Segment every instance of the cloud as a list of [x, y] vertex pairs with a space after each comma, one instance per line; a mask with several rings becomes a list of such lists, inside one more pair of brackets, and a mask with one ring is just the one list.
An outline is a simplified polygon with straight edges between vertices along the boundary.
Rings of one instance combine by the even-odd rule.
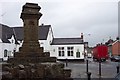
[[[43, 15], [40, 20], [40, 22], [39, 24], [43, 23], [45, 24], [49, 24], [52, 26], [55, 38], [56, 37], [79, 37], [81, 32], [83, 32], [85, 37], [85, 40], [89, 42], [91, 44], [89, 45], [94, 45], [99, 42], [102, 42], [103, 37], [105, 40], [109, 39], [110, 35], [113, 38], [117, 37], [118, 31], [118, 9], [118, 0], [68, 0], [58, 0], [45, 0], [47, 1], [41, 0], [42, 1], [34, 0], [30, 0], [27, 2], [36, 2], [41, 6], [41, 10], [40, 11]], [[3, 17], [3, 18], [2, 22], [10, 26], [15, 26], [22, 25], [23, 22], [22, 21], [20, 18], [22, 7], [26, 2], [28, 0], [21, 0], [23, 1], [15, 0], [18, 2], [14, 2], [15, 1], [13, 0], [13, 2], [2, 2], [2, 13], [6, 12], [6, 13]], [[91, 34], [91, 36], [86, 35], [88, 34]]]

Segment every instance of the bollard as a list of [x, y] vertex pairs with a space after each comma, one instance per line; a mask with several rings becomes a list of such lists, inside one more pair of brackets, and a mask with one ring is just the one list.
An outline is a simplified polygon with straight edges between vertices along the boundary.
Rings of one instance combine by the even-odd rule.
[[91, 72], [88, 72], [87, 75], [88, 76], [88, 80], [91, 80]]
[[116, 66], [117, 70], [117, 73], [119, 73], [119, 66]]
[[88, 74], [88, 60], [86, 60], [86, 71]]
[[99, 76], [101, 76], [101, 60], [99, 60]]
[[68, 61], [66, 57], [66, 68], [68, 65]]

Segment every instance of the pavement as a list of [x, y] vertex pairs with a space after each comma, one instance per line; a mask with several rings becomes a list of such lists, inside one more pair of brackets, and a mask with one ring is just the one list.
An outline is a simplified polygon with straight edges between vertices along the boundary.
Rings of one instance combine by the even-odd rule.
[[[89, 59], [88, 68], [88, 72], [91, 72], [91, 78], [106, 78], [107, 80], [107, 78], [111, 79], [115, 78], [116, 74], [117, 76], [117, 72], [116, 69], [117, 71], [116, 67], [118, 64], [118, 62], [112, 62], [109, 60], [105, 61], [107, 62], [102, 62], [101, 65], [101, 77], [99, 74], [99, 63], [97, 62], [95, 62], [91, 59]], [[87, 78], [88, 77], [86, 71], [86, 62], [68, 62], [68, 66], [67, 67], [73, 70], [72, 71], [71, 77], [74, 78]]]

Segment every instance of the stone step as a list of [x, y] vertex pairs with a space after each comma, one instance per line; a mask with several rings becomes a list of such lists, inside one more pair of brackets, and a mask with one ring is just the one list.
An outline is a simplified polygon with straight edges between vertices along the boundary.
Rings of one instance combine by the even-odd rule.
[[23, 63], [21, 64], [28, 63], [35, 63], [48, 62], [56, 62], [56, 57], [36, 57], [32, 56], [34, 57], [21, 57], [17, 58], [19, 57], [15, 58], [17, 57], [14, 58], [10, 58], [8, 61], [8, 63], [20, 64]]

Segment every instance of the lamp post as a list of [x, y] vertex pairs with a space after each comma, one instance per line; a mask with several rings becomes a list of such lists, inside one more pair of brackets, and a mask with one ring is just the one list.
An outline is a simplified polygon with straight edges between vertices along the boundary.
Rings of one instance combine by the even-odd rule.
[[86, 71], [88, 74], [88, 58], [86, 61]]
[[85, 53], [86, 65], [86, 73], [88, 73], [88, 60], [87, 51], [85, 49]]
[[[87, 54], [88, 47], [88, 43], [87, 43], [85, 44], [84, 45], [84, 51], [86, 62], [86, 73], [88, 73], [88, 61], [89, 63], [88, 58], [88, 52]], [[87, 34], [87, 36], [90, 36], [92, 34]]]
[[88, 59], [88, 55], [86, 50], [85, 52], [86, 64], [86, 75], [87, 73], [88, 80], [91, 80], [91, 72], [88, 71], [89, 67], [88, 66], [88, 61], [89, 63]]
[[118, 66], [116, 66], [117, 70], [117, 73], [119, 73], [120, 65], [120, 55], [119, 51], [120, 53], [119, 49], [120, 45], [119, 38], [118, 36], [116, 39], [118, 42], [118, 60], [119, 58], [118, 62]]

